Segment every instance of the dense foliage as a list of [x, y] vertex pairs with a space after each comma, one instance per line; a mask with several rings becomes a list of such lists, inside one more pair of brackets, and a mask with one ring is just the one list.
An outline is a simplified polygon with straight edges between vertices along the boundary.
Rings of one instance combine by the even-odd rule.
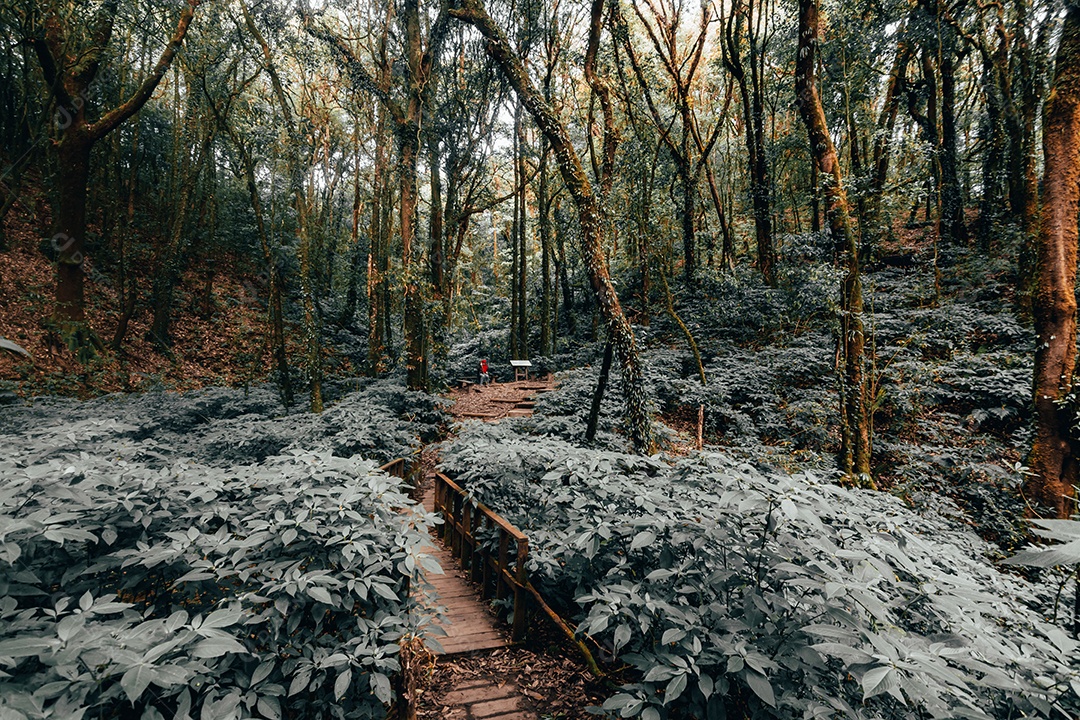
[[[413, 408], [401, 389], [382, 383], [348, 396], [323, 416], [266, 417], [267, 397], [219, 389], [183, 396], [149, 394], [130, 400], [108, 398], [85, 404], [55, 402], [10, 409], [0, 441], [0, 700], [3, 718], [162, 717], [381, 718], [392, 698], [399, 640], [426, 624], [426, 612], [415, 608], [406, 590], [426, 560], [420, 552], [430, 521], [407, 496], [401, 481], [378, 470], [384, 452], [407, 452], [417, 444], [416, 427], [400, 415], [410, 410], [434, 423], [440, 418], [429, 400]], [[356, 451], [376, 447], [375, 459], [365, 459]]]
[[990, 548], [970, 532], [940, 518], [919, 516], [890, 495], [840, 488], [811, 473], [766, 472], [712, 451], [671, 463], [608, 451], [582, 450], [564, 442], [519, 433], [528, 422], [471, 427], [442, 451], [446, 467], [479, 499], [504, 514], [530, 536], [532, 552], [531, 580], [588, 634], [633, 669], [634, 680], [604, 705], [621, 717], [722, 717], [733, 712], [758, 717], [1008, 717], [1022, 714], [1074, 716], [1080, 709], [1077, 643], [1024, 604], [1038, 589], [991, 566]]

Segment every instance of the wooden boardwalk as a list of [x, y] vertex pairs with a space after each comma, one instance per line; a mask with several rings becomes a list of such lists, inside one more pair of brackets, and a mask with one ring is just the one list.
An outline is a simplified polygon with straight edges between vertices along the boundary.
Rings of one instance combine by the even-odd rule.
[[[492, 613], [479, 598], [476, 589], [465, 578], [456, 561], [437, 538], [433, 537], [429, 553], [435, 557], [445, 572], [441, 575], [429, 575], [428, 579], [439, 595], [438, 603], [444, 608], [445, 622], [440, 624], [447, 636], [436, 638], [444, 650], [441, 656], [448, 659], [455, 655], [484, 653], [511, 645], [508, 634], [498, 626]], [[461, 684], [434, 702], [442, 709], [441, 720], [537, 720], [536, 714], [522, 707], [523, 696], [515, 684], [504, 677], [489, 676], [471, 679]], [[429, 487], [423, 499], [424, 508], [431, 513], [434, 509], [434, 489]]]
[[[447, 636], [436, 638], [442, 646], [445, 655], [485, 651], [508, 646], [510, 642], [507, 634], [495, 624], [495, 619], [492, 613], [478, 597], [476, 589], [466, 580], [457, 562], [437, 538], [432, 538], [431, 554], [445, 571], [443, 575], [430, 575], [429, 579], [439, 596], [439, 602], [445, 609], [446, 623], [441, 625]], [[429, 488], [423, 499], [423, 505], [428, 512], [434, 512], [434, 490]]]

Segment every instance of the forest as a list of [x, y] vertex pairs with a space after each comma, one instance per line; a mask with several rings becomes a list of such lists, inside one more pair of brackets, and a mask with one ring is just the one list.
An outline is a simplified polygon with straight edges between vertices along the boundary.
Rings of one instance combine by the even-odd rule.
[[377, 719], [1080, 718], [1080, 407], [1076, 379], [1078, 222], [1080, 218], [1080, 2], [1065, 0], [0, 0], [0, 719]]

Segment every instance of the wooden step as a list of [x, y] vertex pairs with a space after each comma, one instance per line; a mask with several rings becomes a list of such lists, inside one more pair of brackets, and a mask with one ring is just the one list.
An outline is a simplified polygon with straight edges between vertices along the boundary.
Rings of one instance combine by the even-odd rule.
[[511, 418], [524, 417], [528, 417], [532, 416], [533, 412], [531, 409], [524, 409], [516, 408], [511, 410], [507, 413], [506, 417]]

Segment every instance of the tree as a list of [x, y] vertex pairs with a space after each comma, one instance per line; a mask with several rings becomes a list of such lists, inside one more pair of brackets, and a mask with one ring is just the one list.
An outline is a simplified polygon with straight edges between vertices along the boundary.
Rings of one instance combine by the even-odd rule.
[[610, 277], [604, 252], [606, 223], [598, 200], [564, 124], [533, 83], [503, 32], [497, 27], [479, 0], [462, 0], [448, 11], [452, 16], [474, 26], [487, 41], [487, 49], [550, 144], [564, 182], [576, 206], [582, 235], [582, 253], [599, 308], [608, 326], [608, 335], [620, 363], [630, 439], [637, 452], [651, 452], [653, 445], [652, 430], [642, 368], [632, 328], [623, 311]]
[[863, 305], [859, 264], [859, 250], [836, 150], [831, 138], [816, 82], [816, 52], [819, 36], [819, 14], [816, 0], [799, 0], [798, 50], [796, 62], [795, 89], [799, 113], [807, 130], [813, 160], [824, 180], [823, 185], [829, 229], [837, 246], [842, 249], [845, 269], [841, 292], [840, 346], [843, 365], [841, 388], [841, 433], [840, 466], [842, 471], [856, 483], [873, 487], [870, 464], [871, 456], [871, 442], [865, 371], [865, 336], [862, 317]]
[[85, 322], [84, 271], [87, 193], [90, 170], [91, 151], [97, 142], [112, 132], [144, 106], [169, 68], [186, 36], [200, 0], [186, 0], [171, 36], [153, 68], [126, 100], [110, 109], [94, 112], [92, 86], [105, 60], [118, 14], [118, 0], [105, 0], [89, 19], [71, 13], [67, 3], [49, 2], [36, 9], [29, 40], [32, 44], [46, 84], [55, 102], [60, 136], [53, 148], [61, 171], [56, 178], [53, 243], [58, 252], [54, 316], [69, 344], [80, 348], [95, 341]]
[[[734, 0], [724, 26], [724, 61], [739, 87], [742, 104], [751, 198], [753, 209], [757, 247], [758, 268], [767, 284], [774, 285], [776, 256], [773, 240], [771, 187], [765, 133], [765, 70], [770, 32], [770, 16], [762, 0]], [[744, 39], [746, 44], [746, 56], [744, 61], [743, 46]]]
[[708, 172], [712, 196], [725, 237], [726, 248], [727, 224], [711, 170], [709, 157], [722, 129], [731, 95], [727, 95], [712, 130], [704, 137], [694, 105], [693, 87], [701, 66], [712, 16], [711, 8], [703, 2], [697, 29], [688, 49], [679, 48], [681, 3], [649, 2], [651, 20], [636, 1], [631, 5], [649, 39], [672, 89], [670, 93], [680, 125], [680, 135], [675, 139], [670, 130], [672, 123], [663, 119], [628, 32], [617, 8], [613, 11], [621, 30], [622, 41], [654, 124], [675, 165], [682, 191], [680, 217], [683, 239], [685, 279], [692, 280], [696, 271], [696, 243], [697, 187], [703, 170]]
[[1073, 512], [1073, 490], [1079, 475], [1073, 435], [1075, 407], [1064, 404], [1073, 389], [1077, 340], [1075, 283], [1077, 268], [1078, 214], [1080, 195], [1080, 4], [1070, 1], [1057, 54], [1054, 81], [1044, 109], [1043, 130], [1044, 186], [1037, 252], [1037, 281], [1033, 311], [1036, 335], [1034, 379], [1035, 435], [1028, 461], [1032, 474], [1024, 489], [1036, 512], [1047, 511], [1052, 517], [1065, 518]]
[[[386, 108], [397, 139], [399, 167], [399, 229], [402, 245], [402, 261], [404, 277], [404, 322], [407, 383], [410, 389], [427, 391], [429, 384], [427, 335], [423, 310], [423, 290], [414, 260], [419, 198], [418, 180], [421, 128], [430, 108], [431, 95], [428, 89], [435, 61], [446, 32], [447, 16], [441, 10], [430, 25], [426, 44], [422, 32], [419, 0], [404, 0], [397, 14], [400, 28], [403, 73], [389, 72], [374, 78], [348, 43], [340, 36], [317, 23], [309, 8], [302, 7], [302, 19], [306, 30], [336, 51], [357, 88], [371, 94]], [[391, 84], [394, 78], [400, 78], [401, 97], [393, 96]]]

